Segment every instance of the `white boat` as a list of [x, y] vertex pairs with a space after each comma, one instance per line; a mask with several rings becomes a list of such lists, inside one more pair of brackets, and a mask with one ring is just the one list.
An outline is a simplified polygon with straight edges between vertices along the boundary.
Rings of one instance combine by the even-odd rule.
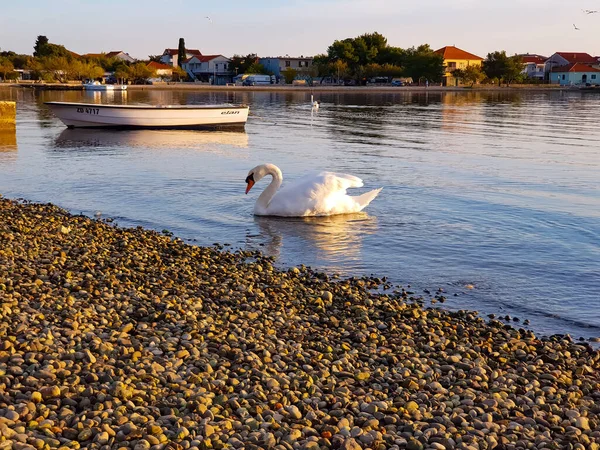
[[69, 128], [156, 128], [171, 129], [176, 128], [191, 129], [214, 128], [243, 128], [247, 120], [249, 107], [245, 105], [145, 105], [125, 105], [103, 104], [60, 102], [45, 102], [56, 116]]
[[102, 84], [96, 81], [92, 83], [84, 83], [83, 85], [85, 90], [96, 91], [105, 91], [126, 90], [128, 86], [124, 85]]

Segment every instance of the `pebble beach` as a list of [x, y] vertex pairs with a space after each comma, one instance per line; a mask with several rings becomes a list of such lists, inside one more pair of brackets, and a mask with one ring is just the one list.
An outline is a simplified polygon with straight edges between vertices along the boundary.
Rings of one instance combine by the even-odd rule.
[[474, 311], [452, 312], [425, 306], [418, 295], [375, 277], [342, 279], [301, 266], [283, 270], [259, 253], [189, 245], [165, 232], [115, 226], [109, 221], [71, 214], [55, 205], [0, 199], [0, 450], [51, 449], [299, 449], [567, 449], [600, 449], [600, 352], [567, 336], [537, 337], [533, 332], [481, 317]]

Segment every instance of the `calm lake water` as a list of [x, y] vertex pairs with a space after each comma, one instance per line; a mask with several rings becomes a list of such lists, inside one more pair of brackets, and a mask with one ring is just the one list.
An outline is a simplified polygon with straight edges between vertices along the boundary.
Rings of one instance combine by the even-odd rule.
[[[444, 309], [469, 309], [527, 319], [539, 334], [569, 333], [574, 337], [600, 337], [600, 94], [576, 92], [481, 93], [416, 93], [399, 90], [386, 94], [316, 93], [322, 105], [317, 114], [311, 114], [310, 93], [132, 91], [124, 93], [45, 92], [37, 96], [29, 90], [0, 90], [0, 99], [18, 101], [17, 134], [0, 133], [0, 193], [7, 197], [54, 203], [76, 213], [91, 215], [98, 211], [123, 226], [142, 226], [158, 230], [167, 229], [183, 239], [203, 245], [228, 242], [232, 248], [257, 249], [277, 257], [280, 267], [303, 264], [344, 276], [365, 275], [387, 276], [397, 285], [410, 285], [417, 294], [442, 288], [448, 297]], [[245, 133], [176, 131], [99, 131], [67, 130], [42, 103], [49, 100], [115, 103], [179, 104], [248, 103], [251, 111]], [[250, 167], [267, 162], [278, 164], [287, 180], [296, 180], [305, 173], [329, 170], [357, 175], [365, 181], [364, 191], [383, 186], [380, 196], [360, 215], [308, 220], [253, 217], [253, 203], [267, 183], [265, 179], [246, 196], [244, 180]]]

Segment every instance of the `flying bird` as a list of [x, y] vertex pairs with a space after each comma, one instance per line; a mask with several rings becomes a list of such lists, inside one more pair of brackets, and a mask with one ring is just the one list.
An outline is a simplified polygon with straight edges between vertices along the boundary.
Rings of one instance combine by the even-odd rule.
[[575, 30], [580, 30], [580, 28], [578, 28], [574, 23], [573, 26]]
[[583, 10], [583, 12], [589, 15], [590, 14], [598, 13], [600, 11], [596, 10]]
[[206, 20], [207, 19], [212, 23], [213, 22], [211, 18], [209, 16], [205, 16]]

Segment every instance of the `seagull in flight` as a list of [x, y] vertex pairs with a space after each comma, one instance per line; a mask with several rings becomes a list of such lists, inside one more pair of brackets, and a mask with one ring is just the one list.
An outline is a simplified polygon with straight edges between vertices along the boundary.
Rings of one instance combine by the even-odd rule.
[[209, 16], [205, 16], [205, 18], [209, 20], [211, 24], [213, 22], [211, 18]]
[[580, 28], [578, 28], [574, 23], [573, 26], [575, 30], [580, 30]]
[[583, 10], [583, 12], [589, 15], [590, 14], [598, 13], [600, 11], [596, 10]]

